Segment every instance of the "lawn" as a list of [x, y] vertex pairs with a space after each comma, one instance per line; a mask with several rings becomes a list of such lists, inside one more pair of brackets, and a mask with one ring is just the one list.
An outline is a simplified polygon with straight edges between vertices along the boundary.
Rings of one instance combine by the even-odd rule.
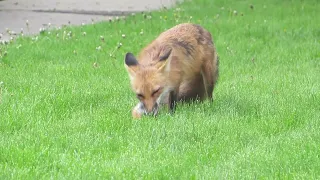
[[[50, 29], [43, 32], [38, 36], [19, 38], [7, 45], [0, 45], [0, 179], [197, 179], [320, 179], [320, 3], [316, 0], [259, 0], [253, 1], [193, 0], [182, 3], [171, 9], [164, 9], [154, 12], [137, 13], [126, 18], [78, 27], [68, 26], [58, 30]], [[190, 105], [179, 104], [176, 113], [172, 116], [162, 111], [157, 118], [147, 117], [137, 120], [131, 119], [131, 109], [138, 101], [130, 88], [128, 75], [123, 65], [125, 53], [129, 51], [136, 54], [162, 31], [182, 22], [193, 22], [201, 25], [211, 32], [220, 57], [220, 77], [214, 93], [214, 102], [195, 103]]]

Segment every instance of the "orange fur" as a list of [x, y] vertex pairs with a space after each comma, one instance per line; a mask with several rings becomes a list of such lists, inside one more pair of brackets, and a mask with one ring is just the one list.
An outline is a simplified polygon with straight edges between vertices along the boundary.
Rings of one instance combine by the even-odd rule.
[[[218, 58], [210, 32], [198, 25], [187, 23], [182, 23], [162, 33], [146, 47], [142, 49], [137, 59], [131, 53], [127, 53], [125, 59], [125, 66], [129, 74], [132, 89], [137, 94], [141, 104], [146, 113], [150, 113], [157, 114], [160, 103], [168, 104], [170, 111], [174, 113], [176, 101], [188, 101], [198, 99], [203, 100], [207, 98], [212, 99], [212, 93], [218, 77]], [[134, 110], [134, 113], [140, 114]]]

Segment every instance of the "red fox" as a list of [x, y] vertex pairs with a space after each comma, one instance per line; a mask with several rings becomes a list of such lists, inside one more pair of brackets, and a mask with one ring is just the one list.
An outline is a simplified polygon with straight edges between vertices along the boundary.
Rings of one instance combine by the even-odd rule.
[[184, 23], [175, 26], [161, 34], [147, 46], [142, 49], [137, 59], [131, 52], [126, 53], [124, 65], [129, 75], [132, 90], [135, 92], [139, 102], [132, 110], [132, 117], [139, 118], [144, 114], [150, 114], [157, 115], [161, 104], [167, 104], [170, 113], [174, 113], [176, 108], [177, 101], [188, 101], [198, 99], [201, 101], [205, 99], [212, 99], [212, 94], [219, 75], [219, 60], [210, 32], [199, 25], [190, 23]]

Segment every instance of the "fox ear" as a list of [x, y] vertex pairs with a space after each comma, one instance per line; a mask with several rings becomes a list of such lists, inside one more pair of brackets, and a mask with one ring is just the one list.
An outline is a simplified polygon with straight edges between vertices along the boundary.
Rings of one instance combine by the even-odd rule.
[[163, 53], [162, 51], [159, 57], [159, 60], [162, 61], [163, 61], [167, 60], [170, 55], [172, 51], [171, 47], [170, 49], [167, 49], [163, 50]]
[[125, 64], [128, 66], [135, 66], [139, 64], [138, 62], [132, 53], [128, 52], [127, 54], [126, 52], [125, 60]]
[[137, 60], [132, 53], [128, 52], [127, 54], [126, 52], [125, 61], [125, 66], [129, 74], [131, 80], [134, 77], [138, 68], [138, 66], [139, 64]]
[[170, 63], [168, 59], [171, 54], [172, 50], [171, 48], [167, 48], [165, 49], [161, 52], [161, 53], [159, 57], [159, 65], [160, 63], [158, 70], [158, 71], [162, 71], [166, 69], [169, 70], [170, 68]]

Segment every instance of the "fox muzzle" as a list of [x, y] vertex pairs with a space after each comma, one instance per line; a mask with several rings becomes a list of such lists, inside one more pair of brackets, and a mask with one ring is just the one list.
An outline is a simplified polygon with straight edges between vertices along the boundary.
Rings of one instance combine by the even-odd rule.
[[157, 115], [159, 111], [159, 104], [157, 102], [152, 106], [150, 107], [152, 108], [147, 108], [144, 103], [141, 103], [142, 107], [141, 105], [141, 109], [144, 109], [145, 114], [148, 115]]

